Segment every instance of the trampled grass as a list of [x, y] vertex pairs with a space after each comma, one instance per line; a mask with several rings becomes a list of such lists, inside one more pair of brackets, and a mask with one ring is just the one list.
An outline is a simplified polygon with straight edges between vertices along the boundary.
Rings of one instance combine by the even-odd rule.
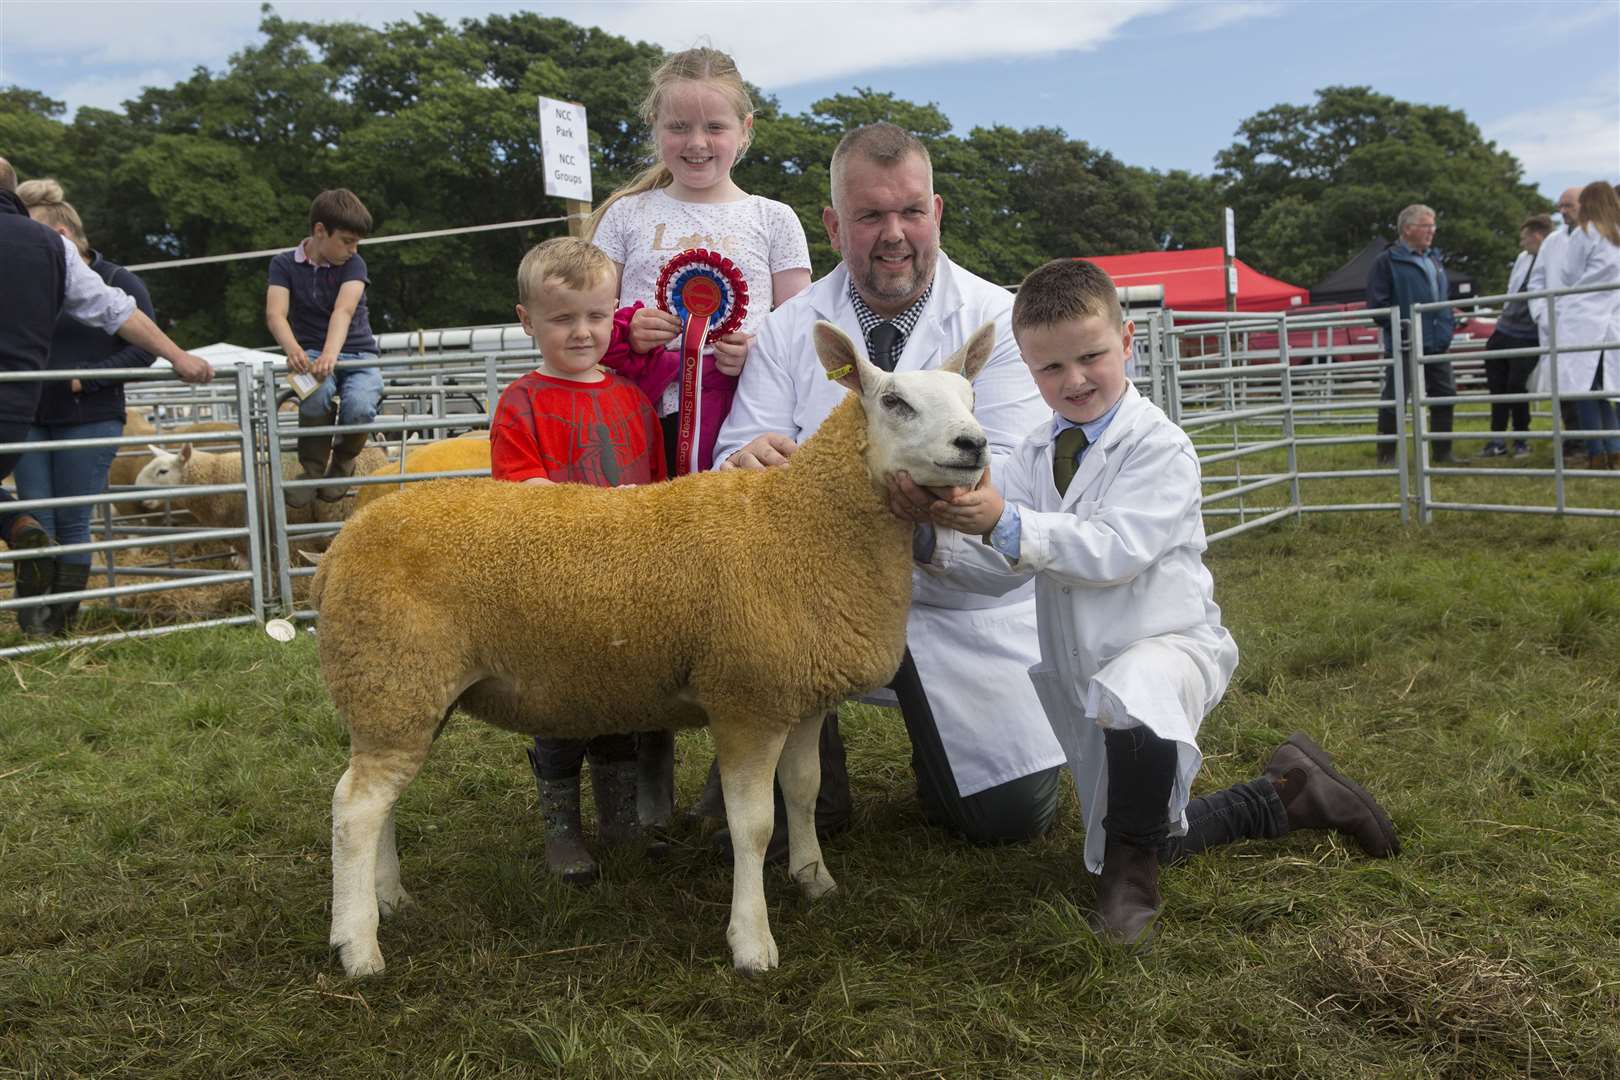
[[[1272, 745], [1306, 728], [1389, 806], [1406, 844], [1401, 858], [1375, 863], [1322, 833], [1224, 849], [1165, 874], [1167, 907], [1156, 949], [1142, 958], [1102, 948], [1084, 927], [1094, 887], [1082, 870], [1072, 795], [1056, 832], [1036, 844], [972, 848], [924, 825], [912, 793], [904, 731], [892, 712], [845, 707], [858, 822], [826, 847], [841, 893], [807, 905], [778, 871], [766, 883], [783, 968], [756, 981], [732, 974], [724, 939], [730, 872], [694, 833], [664, 861], [610, 852], [601, 884], [578, 891], [549, 882], [520, 738], [457, 719], [400, 805], [399, 838], [405, 879], [418, 904], [381, 930], [388, 971], [373, 980], [347, 981], [327, 947], [329, 799], [347, 752], [305, 636], [287, 647], [249, 630], [207, 631], [26, 658], [0, 667], [0, 1075], [161, 1077], [628, 1076], [1606, 1077], [1620, 1075], [1620, 678], [1620, 532], [1613, 523], [1451, 514], [1425, 529], [1374, 517], [1332, 515], [1252, 533], [1218, 545], [1209, 562], [1244, 659], [1228, 697], [1204, 726], [1205, 789], [1253, 777]], [[682, 737], [682, 803], [694, 797], [708, 756], [705, 735]]]

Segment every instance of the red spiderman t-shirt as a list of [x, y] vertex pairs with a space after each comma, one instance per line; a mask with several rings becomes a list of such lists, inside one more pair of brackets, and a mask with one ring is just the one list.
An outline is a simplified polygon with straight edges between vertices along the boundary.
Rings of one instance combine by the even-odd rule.
[[558, 483], [579, 483], [607, 487], [663, 481], [667, 477], [661, 426], [647, 397], [632, 382], [609, 372], [601, 382], [581, 383], [530, 372], [511, 384], [501, 395], [491, 427], [492, 477], [517, 482], [540, 476]]

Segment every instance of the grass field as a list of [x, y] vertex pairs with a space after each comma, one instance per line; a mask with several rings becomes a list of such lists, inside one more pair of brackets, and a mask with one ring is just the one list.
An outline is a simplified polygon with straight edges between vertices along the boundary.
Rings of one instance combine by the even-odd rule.
[[[1252, 777], [1277, 741], [1303, 727], [1387, 803], [1406, 843], [1400, 859], [1371, 862], [1322, 833], [1224, 849], [1166, 874], [1167, 907], [1156, 948], [1144, 958], [1102, 948], [1084, 927], [1094, 885], [1081, 869], [1074, 799], [1048, 839], [1019, 847], [972, 848], [924, 825], [913, 797], [904, 732], [895, 713], [845, 707], [858, 824], [825, 847], [841, 893], [807, 905], [778, 871], [766, 883], [783, 968], [756, 981], [732, 974], [724, 939], [730, 872], [694, 833], [663, 862], [611, 852], [601, 884], [578, 891], [548, 881], [521, 739], [458, 719], [400, 805], [399, 841], [406, 884], [419, 904], [381, 931], [388, 970], [375, 980], [347, 981], [327, 947], [329, 799], [347, 750], [317, 673], [310, 635], [284, 647], [251, 630], [208, 631], [23, 658], [0, 666], [0, 1076], [237, 1077], [617, 1077], [1614, 1077], [1620, 1066], [1620, 530], [1611, 522], [1451, 514], [1427, 528], [1401, 527], [1388, 515], [1313, 517], [1222, 542], [1209, 556], [1220, 600], [1244, 656], [1230, 694], [1205, 725], [1203, 790]], [[682, 738], [682, 802], [694, 797], [709, 753], [701, 733]]]

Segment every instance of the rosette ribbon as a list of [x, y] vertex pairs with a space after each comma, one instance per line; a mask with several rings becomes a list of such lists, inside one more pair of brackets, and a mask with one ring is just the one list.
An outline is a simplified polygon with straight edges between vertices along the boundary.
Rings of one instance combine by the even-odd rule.
[[697, 466], [696, 446], [701, 420], [702, 353], [709, 338], [723, 336], [739, 329], [747, 312], [748, 290], [743, 274], [733, 262], [716, 252], [690, 248], [672, 257], [661, 270], [656, 289], [658, 307], [676, 316], [682, 324], [679, 417], [676, 457], [672, 475], [691, 473]]

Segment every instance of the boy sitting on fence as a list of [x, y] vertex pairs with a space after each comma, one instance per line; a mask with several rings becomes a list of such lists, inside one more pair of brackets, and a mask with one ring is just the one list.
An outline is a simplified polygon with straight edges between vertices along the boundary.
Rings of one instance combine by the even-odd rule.
[[[370, 424], [375, 418], [383, 386], [379, 367], [371, 366], [335, 370], [338, 361], [376, 360], [379, 348], [370, 328], [364, 291], [369, 283], [364, 260], [356, 248], [372, 227], [372, 217], [360, 199], [345, 188], [321, 192], [312, 202], [309, 215], [310, 234], [292, 249], [272, 257], [265, 305], [267, 328], [286, 355], [290, 372], [311, 375], [317, 385], [299, 404], [299, 427]], [[296, 446], [304, 479], [343, 479], [352, 476], [368, 433], [356, 432], [337, 436], [300, 436]], [[285, 502], [293, 508], [307, 507], [316, 496], [331, 503], [342, 500], [350, 485], [340, 482], [321, 486], [286, 489]]]
[[[491, 426], [492, 477], [532, 484], [579, 483], [608, 487], [654, 483], [667, 478], [662, 431], [654, 408], [636, 384], [597, 366], [611, 345], [624, 351], [629, 311], [616, 320], [617, 269], [606, 254], [583, 239], [557, 238], [530, 249], [519, 267], [517, 316], [542, 353], [540, 367], [516, 380], [502, 393]], [[537, 737], [529, 755], [538, 786], [548, 868], [567, 882], [581, 884], [594, 880], [598, 869], [583, 839], [580, 815], [580, 778], [583, 759], [590, 758], [600, 838], [624, 842], [638, 835], [636, 735], [616, 734], [583, 739]], [[596, 537], [591, 542], [612, 542], [612, 537]]]
[[974, 490], [928, 491], [900, 476], [890, 484], [895, 511], [918, 522], [917, 555], [931, 570], [966, 590], [998, 595], [1036, 577], [1041, 662], [1029, 672], [1076, 780], [1086, 828], [1085, 864], [1101, 876], [1092, 927], [1111, 942], [1136, 945], [1148, 939], [1161, 905], [1158, 868], [1214, 846], [1246, 838], [1275, 838], [1299, 828], [1331, 828], [1347, 833], [1375, 858], [1394, 855], [1399, 847], [1393, 823], [1369, 793], [1334, 770], [1329, 755], [1297, 732], [1271, 755], [1261, 778], [1189, 801], [1202, 758], [1195, 738], [1202, 720], [1220, 699], [1237, 664], [1237, 647], [1223, 626], [1205, 565], [1199, 463], [1189, 437], [1133, 387], [1124, 373], [1135, 327], [1124, 320], [1115, 287], [1105, 272], [1085, 261], [1060, 259], [1035, 271], [1020, 285], [1013, 311], [1013, 330], [1025, 361], [1054, 417], [1027, 437], [992, 484], [989, 471]]

